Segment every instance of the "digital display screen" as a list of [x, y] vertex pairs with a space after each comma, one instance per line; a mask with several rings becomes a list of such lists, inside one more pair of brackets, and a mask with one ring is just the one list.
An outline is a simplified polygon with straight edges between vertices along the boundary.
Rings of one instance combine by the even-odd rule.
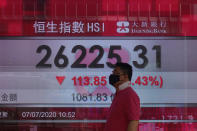
[[108, 110], [114, 97], [115, 89], [109, 84], [108, 80], [116, 62], [123, 62], [131, 64], [133, 68], [133, 74], [131, 82], [131, 86], [140, 97], [141, 111], [139, 125], [139, 131], [197, 131], [196, 103], [197, 99], [196, 93], [197, 61], [196, 45], [197, 27], [197, 1], [171, 0], [63, 0], [0, 0], [0, 126], [2, 131], [95, 131], [103, 131], [106, 122], [106, 118]]
[[197, 101], [195, 85], [197, 84], [195, 79], [196, 77], [197, 64], [195, 55], [196, 45], [196, 40], [143, 40], [123, 40], [122, 38], [115, 40], [108, 39], [104, 40], [51, 40], [0, 40], [1, 51], [0, 68], [1, 72], [0, 76], [1, 88], [1, 103], [44, 103], [89, 104], [110, 104], [115, 90], [108, 82], [108, 78], [111, 73], [116, 62], [120, 62], [130, 63], [133, 67], [133, 72], [134, 72], [131, 84], [139, 95], [142, 103], [194, 103]]
[[[1, 121], [14, 122], [24, 122], [33, 123], [46, 122], [51, 123], [55, 122], [60, 123], [64, 122], [73, 123], [86, 123], [90, 124], [94, 122], [100, 125], [99, 129], [103, 129], [108, 109], [114, 97], [115, 89], [108, 83], [108, 78], [112, 71], [116, 62], [123, 62], [131, 64], [133, 68], [133, 74], [131, 84], [132, 88], [136, 91], [140, 98], [141, 105], [140, 130], [147, 126], [153, 126], [151, 123], [159, 124], [159, 122], [168, 122], [180, 124], [182, 122], [191, 125], [196, 119], [196, 109], [195, 104], [197, 99], [195, 86], [197, 83], [195, 79], [197, 70], [196, 53], [197, 48], [195, 39], [190, 39], [184, 40], [177, 37], [167, 38], [126, 38], [116, 37], [115, 40], [109, 37], [103, 38], [94, 37], [74, 38], [62, 39], [54, 38], [33, 38], [5, 39], [0, 39], [0, 84], [1, 82], [0, 91], [1, 104], [0, 111]], [[158, 126], [158, 130], [163, 130], [163, 126]], [[197, 128], [193, 123], [191, 128]], [[183, 124], [184, 128], [188, 126]], [[36, 128], [40, 128], [37, 124]]]

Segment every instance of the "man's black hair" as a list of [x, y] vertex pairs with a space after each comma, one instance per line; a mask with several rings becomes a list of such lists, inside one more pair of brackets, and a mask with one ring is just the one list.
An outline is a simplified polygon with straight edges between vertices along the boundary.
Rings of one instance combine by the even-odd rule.
[[123, 72], [123, 73], [128, 75], [128, 79], [131, 81], [133, 70], [132, 71], [132, 66], [127, 63], [116, 63], [115, 67], [120, 67], [120, 68]]

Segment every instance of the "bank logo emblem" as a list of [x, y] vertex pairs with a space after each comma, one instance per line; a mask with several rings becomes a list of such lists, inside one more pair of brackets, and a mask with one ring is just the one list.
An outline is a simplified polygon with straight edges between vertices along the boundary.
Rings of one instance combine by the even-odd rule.
[[129, 33], [129, 22], [127, 21], [120, 21], [118, 22], [117, 23], [117, 32], [120, 33]]

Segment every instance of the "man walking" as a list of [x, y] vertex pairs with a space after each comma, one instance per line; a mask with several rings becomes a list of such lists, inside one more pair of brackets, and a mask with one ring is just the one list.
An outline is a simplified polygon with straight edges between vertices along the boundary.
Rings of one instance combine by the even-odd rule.
[[131, 87], [132, 68], [129, 64], [125, 63], [117, 63], [113, 72], [110, 76], [109, 79], [109, 83], [115, 87], [116, 91], [115, 96], [110, 107], [108, 116], [107, 117], [107, 123], [106, 123], [104, 131], [136, 131], [138, 130], [138, 126], [140, 114], [140, 100], [138, 96], [134, 90]]

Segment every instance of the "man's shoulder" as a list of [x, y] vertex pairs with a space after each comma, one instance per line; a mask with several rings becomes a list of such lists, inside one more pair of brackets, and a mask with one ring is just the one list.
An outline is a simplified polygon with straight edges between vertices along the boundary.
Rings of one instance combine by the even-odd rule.
[[131, 87], [127, 87], [125, 90], [125, 94], [131, 95], [132, 94], [136, 94], [135, 90]]
[[131, 88], [133, 87], [128, 87], [127, 90], [128, 91], [125, 91], [124, 97], [135, 98], [139, 99], [139, 97], [135, 91], [135, 90]]

